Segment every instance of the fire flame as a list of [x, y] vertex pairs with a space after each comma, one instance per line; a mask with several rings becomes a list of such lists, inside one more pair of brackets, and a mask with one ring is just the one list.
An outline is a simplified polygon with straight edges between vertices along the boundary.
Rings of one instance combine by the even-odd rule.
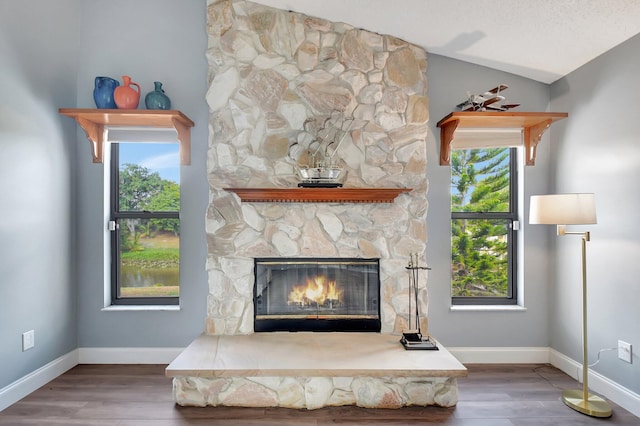
[[325, 277], [320, 275], [313, 278], [307, 279], [305, 284], [298, 285], [293, 287], [288, 297], [288, 303], [304, 306], [309, 305], [313, 302], [318, 305], [323, 305], [326, 301], [337, 302], [342, 298], [343, 291], [338, 289], [336, 281], [330, 281]]

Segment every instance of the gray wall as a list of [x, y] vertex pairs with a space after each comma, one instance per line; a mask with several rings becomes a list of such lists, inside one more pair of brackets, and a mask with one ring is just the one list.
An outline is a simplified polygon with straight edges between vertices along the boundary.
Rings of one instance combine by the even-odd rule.
[[[90, 94], [93, 76], [101, 74], [116, 76], [127, 73], [139, 82], [161, 79], [176, 105], [194, 119], [197, 128], [192, 131], [193, 141], [194, 163], [183, 171], [183, 198], [191, 197], [193, 201], [183, 204], [183, 289], [181, 313], [163, 312], [102, 312], [102, 248], [83, 239], [79, 254], [86, 257], [80, 270], [80, 346], [168, 346], [186, 344], [203, 329], [206, 290], [204, 224], [205, 192], [206, 106], [203, 100], [206, 89], [206, 65], [203, 53], [206, 48], [204, 2], [191, 2], [176, 10], [170, 8], [178, 2], [166, 0], [162, 2], [140, 1], [128, 6], [131, 28], [126, 21], [113, 32], [113, 20], [123, 18], [117, 0], [113, 12], [103, 10], [100, 2], [85, 2], [82, 21], [83, 46], [81, 55], [84, 59], [79, 72], [78, 103], [80, 107], [92, 107]], [[429, 154], [428, 177], [430, 181], [428, 222], [429, 230], [428, 256], [431, 265], [449, 264], [448, 208], [449, 168], [437, 165], [438, 152], [435, 123], [466, 96], [467, 90], [481, 91], [500, 83], [509, 83], [512, 99], [523, 103], [522, 110], [545, 111], [548, 105], [548, 86], [509, 74], [430, 54], [428, 72], [431, 122], [428, 146]], [[472, 313], [450, 312], [448, 268], [436, 268], [430, 275], [430, 330], [447, 346], [546, 346], [548, 342], [546, 285], [532, 285], [526, 289], [527, 312]], [[82, 200], [81, 209], [92, 209], [90, 214], [81, 213], [81, 234], [93, 235], [92, 241], [103, 235], [100, 211], [101, 194], [94, 191], [102, 180], [102, 167], [87, 162], [78, 161], [81, 175], [80, 192]], [[549, 145], [546, 137], [539, 154], [539, 165], [526, 171], [527, 190], [545, 192]], [[136, 27], [134, 22], [142, 16], [149, 20], [172, 20], [169, 33]], [[528, 278], [544, 283], [545, 256], [541, 256], [526, 269]], [[537, 233], [531, 236], [533, 243], [544, 244], [544, 237]], [[180, 103], [178, 94], [172, 87], [191, 95]], [[184, 173], [192, 175], [193, 183], [184, 182]], [[170, 59], [175, 53], [185, 57]]]
[[106, 75], [121, 80], [121, 75], [128, 75], [142, 87], [142, 96], [153, 89], [153, 81], [161, 81], [174, 109], [179, 109], [196, 123], [191, 132], [191, 165], [181, 167], [181, 304], [179, 312], [162, 311], [102, 312], [104, 301], [104, 254], [102, 242], [104, 229], [103, 212], [103, 164], [92, 164], [88, 143], [80, 129], [77, 137], [79, 146], [78, 161], [79, 232], [78, 253], [78, 346], [83, 347], [184, 347], [204, 330], [207, 287], [206, 262], [206, 242], [204, 221], [208, 198], [206, 163], [208, 109], [204, 97], [207, 89], [206, 38], [205, 28], [206, 10], [205, 0], [140, 0], [133, 2], [126, 0], [82, 0], [81, 36], [77, 107], [94, 108], [92, 93], [95, 76]]
[[[119, 76], [126, 73], [150, 90], [153, 79], [162, 81], [175, 106], [188, 114], [197, 123], [192, 132], [193, 165], [183, 168], [183, 229], [182, 312], [102, 312], [103, 284], [102, 246], [94, 243], [102, 237], [101, 196], [102, 166], [89, 163], [88, 144], [79, 132], [80, 149], [79, 160], [80, 234], [90, 236], [80, 239], [79, 302], [80, 319], [79, 342], [80, 347], [106, 346], [185, 346], [203, 327], [206, 291], [204, 224], [203, 218], [206, 206], [205, 155], [207, 135], [204, 95], [206, 91], [206, 65], [204, 54], [206, 47], [204, 1], [184, 3], [167, 0], [161, 2], [146, 0], [132, 3], [112, 1], [108, 10], [98, 1], [83, 1], [81, 61], [78, 82], [78, 107], [92, 107], [91, 91], [95, 75]], [[436, 122], [453, 109], [454, 105], [465, 97], [467, 91], [483, 91], [501, 82], [510, 84], [509, 96], [523, 104], [521, 110], [544, 111], [548, 105], [548, 86], [524, 78], [430, 54], [428, 72], [431, 121], [428, 145], [429, 208], [428, 221], [429, 231], [428, 254], [431, 265], [449, 265], [449, 168], [437, 165], [439, 151]], [[430, 331], [447, 346], [546, 346], [548, 342], [545, 259], [542, 253], [534, 259], [529, 259], [525, 271], [527, 280], [534, 280], [537, 284], [526, 287], [526, 312], [449, 312], [450, 301], [448, 267], [435, 268], [430, 277]], [[528, 193], [540, 193], [546, 190], [549, 142], [547, 135], [539, 150], [539, 165], [526, 169], [525, 180]], [[535, 232], [527, 242], [544, 246], [545, 236]], [[155, 26], [136, 26], [140, 18]], [[156, 24], [168, 23], [166, 30]]]
[[[73, 105], [76, 97], [78, 51], [77, 47], [79, 18], [76, 0], [18, 2], [10, 0], [0, 0], [0, 302], [0, 389], [77, 347], [76, 291], [73, 260], [75, 232], [72, 225], [75, 215], [73, 195], [75, 159], [75, 126], [57, 114], [60, 105]], [[22, 353], [22, 332], [35, 329], [35, 348]]]
[[[433, 269], [429, 273], [429, 330], [444, 346], [459, 347], [548, 347], [548, 292], [547, 257], [538, 247], [545, 247], [546, 239], [542, 232], [527, 225], [524, 213], [528, 207], [529, 194], [544, 193], [547, 187], [549, 164], [549, 133], [555, 131], [556, 123], [544, 136], [538, 148], [536, 165], [524, 168], [525, 210], [519, 214], [524, 225], [519, 237], [525, 239], [527, 250], [523, 267], [524, 275], [524, 304], [526, 311], [511, 312], [497, 311], [451, 311], [450, 274], [450, 166], [439, 166], [440, 136], [437, 122], [454, 110], [456, 104], [467, 98], [467, 92], [481, 93], [502, 83], [510, 85], [505, 95], [509, 101], [521, 104], [518, 111], [544, 111], [548, 109], [549, 86], [544, 84], [503, 72], [436, 55], [429, 55], [427, 71], [429, 86], [428, 94], [430, 102], [430, 125], [427, 156], [428, 197], [429, 205], [427, 216], [427, 259]], [[535, 251], [531, 254], [528, 247], [534, 247]]]
[[[640, 80], [637, 73], [640, 68], [640, 36], [636, 36], [551, 85], [551, 104], [553, 109], [570, 112], [564, 132], [555, 133], [552, 145], [554, 192], [595, 192], [598, 224], [589, 226], [574, 226], [575, 230], [591, 230], [591, 241], [587, 246], [588, 284], [588, 345], [592, 363], [600, 349], [616, 347], [619, 339], [633, 344], [636, 354], [640, 353], [640, 261], [640, 228], [637, 223], [640, 201]], [[555, 302], [552, 306], [553, 328], [550, 337], [551, 347], [576, 360], [581, 360], [580, 302], [581, 298], [580, 237], [555, 237], [553, 229], [546, 229], [553, 242], [552, 257], [556, 257], [558, 267], [553, 278], [549, 300]], [[632, 365], [618, 360], [616, 351], [602, 353], [600, 363], [593, 369], [634, 392], [640, 393], [640, 358], [635, 354]]]

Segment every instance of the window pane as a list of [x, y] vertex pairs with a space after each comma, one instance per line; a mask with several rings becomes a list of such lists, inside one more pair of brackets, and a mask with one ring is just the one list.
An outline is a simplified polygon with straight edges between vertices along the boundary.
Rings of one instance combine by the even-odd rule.
[[510, 148], [496, 148], [490, 149], [455, 150], [451, 154], [451, 206], [452, 212], [510, 212], [510, 172], [509, 168], [510, 162]]
[[508, 228], [510, 220], [504, 219], [453, 219], [452, 224], [452, 296], [457, 297], [509, 297], [508, 284]]
[[119, 224], [120, 232], [120, 297], [177, 297], [179, 292], [179, 219], [159, 219], [121, 219]]
[[119, 189], [118, 200], [120, 212], [143, 211], [179, 211], [179, 145], [170, 143], [165, 144], [145, 143], [120, 143], [119, 148]]
[[118, 226], [113, 238], [112, 257], [112, 300], [114, 304], [176, 304], [179, 296], [180, 207], [179, 162], [179, 145], [175, 143], [115, 143], [112, 147], [113, 158], [118, 160], [111, 164], [113, 175], [111, 213]]

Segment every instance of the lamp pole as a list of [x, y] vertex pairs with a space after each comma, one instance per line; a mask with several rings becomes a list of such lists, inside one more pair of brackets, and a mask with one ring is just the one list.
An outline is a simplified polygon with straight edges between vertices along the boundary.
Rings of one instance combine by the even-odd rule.
[[582, 253], [582, 321], [583, 325], [582, 327], [583, 335], [582, 339], [583, 341], [583, 366], [582, 370], [583, 378], [583, 400], [588, 402], [588, 356], [587, 333], [587, 281], [586, 258], [586, 242], [590, 240], [590, 233], [585, 231], [581, 239]]
[[563, 402], [571, 408], [584, 414], [594, 417], [609, 417], [613, 414], [610, 405], [603, 399], [596, 395], [589, 394], [588, 389], [588, 354], [587, 331], [587, 280], [586, 257], [586, 243], [591, 240], [589, 231], [583, 232], [567, 232], [564, 228], [564, 226], [558, 225], [558, 235], [581, 235], [582, 250], [582, 339], [583, 351], [582, 358], [582, 379], [583, 383], [582, 390], [563, 390], [562, 397]]

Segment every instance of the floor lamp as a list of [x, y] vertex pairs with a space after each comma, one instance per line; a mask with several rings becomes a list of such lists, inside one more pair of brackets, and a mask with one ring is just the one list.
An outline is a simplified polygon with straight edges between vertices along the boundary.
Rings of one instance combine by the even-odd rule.
[[582, 335], [583, 355], [582, 366], [583, 390], [565, 390], [562, 394], [562, 399], [564, 403], [573, 409], [587, 415], [594, 417], [609, 417], [612, 413], [611, 407], [605, 400], [594, 394], [589, 394], [588, 387], [587, 325], [587, 301], [586, 256], [586, 242], [590, 240], [590, 232], [566, 232], [566, 225], [573, 224], [596, 224], [595, 198], [593, 193], [579, 193], [577, 194], [562, 194], [531, 196], [529, 222], [531, 224], [557, 224], [557, 235], [578, 235], [582, 237]]

